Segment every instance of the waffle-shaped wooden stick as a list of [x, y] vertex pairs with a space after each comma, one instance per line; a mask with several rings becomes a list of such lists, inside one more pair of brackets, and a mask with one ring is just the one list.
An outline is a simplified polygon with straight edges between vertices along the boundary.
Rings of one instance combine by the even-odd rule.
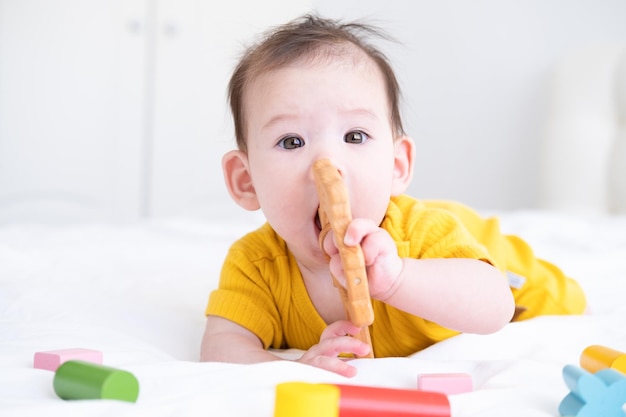
[[[374, 316], [369, 291], [364, 258], [360, 245], [354, 246], [347, 246], [343, 243], [345, 234], [352, 217], [347, 190], [337, 169], [325, 158], [314, 163], [313, 170], [317, 191], [320, 201], [319, 216], [322, 229], [320, 236], [320, 246], [322, 246], [324, 237], [329, 230], [333, 231], [346, 277], [346, 287], [341, 286], [333, 275], [333, 281], [340, 293], [347, 317], [354, 325], [362, 327], [361, 333], [355, 337], [371, 346], [371, 341], [368, 326], [374, 322]], [[366, 357], [373, 357], [373, 348]]]

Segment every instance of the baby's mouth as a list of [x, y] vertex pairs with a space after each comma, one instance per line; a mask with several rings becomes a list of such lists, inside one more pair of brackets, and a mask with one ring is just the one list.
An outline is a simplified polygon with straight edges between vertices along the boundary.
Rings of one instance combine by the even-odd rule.
[[318, 234], [322, 229], [322, 227], [319, 212], [319, 208], [316, 212], [315, 219], [314, 219]]

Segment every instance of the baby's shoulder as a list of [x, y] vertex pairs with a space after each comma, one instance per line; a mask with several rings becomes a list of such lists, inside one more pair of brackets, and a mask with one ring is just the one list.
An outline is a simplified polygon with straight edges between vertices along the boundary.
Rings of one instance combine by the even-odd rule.
[[462, 204], [451, 201], [439, 200], [419, 200], [407, 195], [401, 195], [392, 198], [385, 219], [389, 227], [407, 229], [412, 230], [417, 227], [421, 228], [459, 222], [458, 214], [463, 214], [472, 212], [470, 208]]
[[248, 233], [236, 241], [231, 245], [230, 252], [231, 255], [236, 254], [243, 255], [247, 258], [253, 261], [259, 259], [274, 258], [278, 256], [282, 256], [287, 254], [287, 246], [285, 242], [274, 230], [267, 222], [257, 229]]

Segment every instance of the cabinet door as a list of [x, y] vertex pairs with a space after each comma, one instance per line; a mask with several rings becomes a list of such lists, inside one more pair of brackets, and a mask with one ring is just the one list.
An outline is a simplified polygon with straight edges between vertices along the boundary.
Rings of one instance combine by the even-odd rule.
[[191, 215], [203, 217], [224, 215], [234, 208], [227, 193], [222, 179], [221, 158], [224, 152], [234, 147], [234, 137], [226, 97], [228, 79], [245, 44], [251, 43], [255, 35], [275, 25], [283, 23], [310, 10], [311, 1], [299, 0], [286, 2], [278, 0], [265, 1], [237, 0], [218, 5], [214, 2], [203, 0], [160, 0], [157, 4], [154, 106], [153, 111], [153, 141], [151, 146], [150, 207], [152, 216], [170, 216]]
[[143, 32], [144, 2], [137, 0], [0, 0], [0, 223], [15, 221], [94, 221], [136, 219], [141, 213], [143, 162], [141, 151], [145, 133], [143, 123], [144, 79], [144, 39]]

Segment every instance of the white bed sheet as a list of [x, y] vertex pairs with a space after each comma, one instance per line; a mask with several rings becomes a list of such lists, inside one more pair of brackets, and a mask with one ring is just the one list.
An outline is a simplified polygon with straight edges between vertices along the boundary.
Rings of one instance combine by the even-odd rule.
[[[68, 226], [12, 225], [0, 227], [0, 416], [171, 416], [273, 416], [275, 384], [287, 381], [332, 382], [390, 387], [415, 388], [418, 374], [433, 372], [470, 372], [476, 388], [470, 393], [450, 396], [453, 417], [558, 416], [557, 405], [568, 392], [560, 374], [565, 364], [576, 364], [583, 349], [592, 344], [603, 344], [626, 352], [626, 216], [586, 217], [549, 212], [500, 212], [503, 230], [526, 238], [540, 256], [555, 262], [580, 282], [587, 294], [592, 313], [584, 316], [546, 317], [511, 324], [498, 333], [484, 336], [460, 335], [405, 358], [371, 359], [357, 360], [358, 376], [350, 379], [288, 361], [250, 365], [198, 363], [199, 347], [204, 325], [203, 311], [210, 290], [217, 285], [219, 270], [227, 248], [234, 239], [261, 222], [258, 217], [241, 217], [228, 223], [178, 219], [117, 226], [90, 224]], [[140, 382], [140, 394], [136, 404], [113, 401], [61, 401], [52, 389], [53, 372], [33, 368], [34, 352], [74, 347], [102, 350], [105, 364], [132, 372]]]

